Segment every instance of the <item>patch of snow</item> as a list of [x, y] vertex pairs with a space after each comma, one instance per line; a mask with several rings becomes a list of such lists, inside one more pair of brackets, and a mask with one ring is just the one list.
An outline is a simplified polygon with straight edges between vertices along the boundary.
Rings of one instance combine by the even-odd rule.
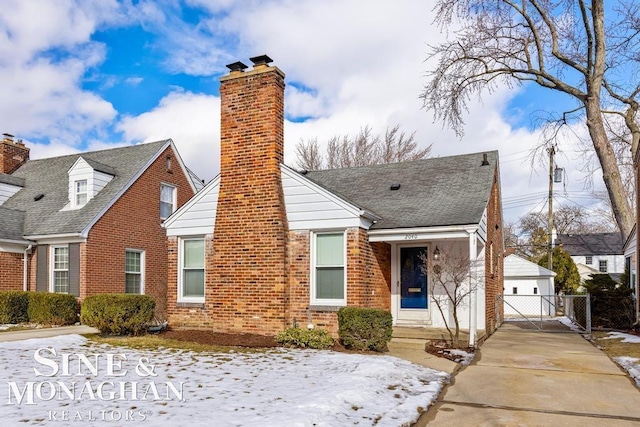
[[626, 333], [618, 332], [610, 332], [609, 331], [608, 336], [602, 338], [605, 339], [622, 339], [621, 343], [635, 343], [640, 344], [640, 336]]
[[18, 326], [14, 324], [1, 324], [0, 327], [0, 331], [8, 330], [9, 329], [13, 327], [14, 327]]
[[460, 363], [463, 365], [469, 365], [475, 356], [475, 353], [471, 353], [463, 350], [457, 349], [447, 349], [448, 352], [453, 355], [457, 356], [456, 360], [454, 360], [458, 363]]
[[622, 368], [626, 370], [635, 381], [638, 387], [640, 387], [640, 359], [629, 357], [624, 356], [620, 357], [615, 357], [613, 358]]
[[[230, 353], [194, 352], [160, 348], [152, 350], [141, 350], [95, 343], [79, 335], [65, 335], [56, 337], [0, 343], [0, 400], [2, 418], [5, 425], [133, 425], [145, 420], [155, 426], [175, 425], [204, 426], [316, 426], [361, 425], [396, 426], [412, 424], [432, 404], [449, 378], [448, 374], [420, 366], [394, 357], [351, 354], [327, 351], [283, 349]], [[52, 361], [62, 368], [63, 355], [71, 355], [69, 376], [60, 371], [53, 376]], [[76, 354], [86, 355], [92, 364], [97, 357], [98, 375], [78, 361]], [[27, 404], [26, 397], [18, 404], [18, 394], [28, 393], [28, 383], [33, 385], [35, 396], [33, 404]], [[70, 387], [75, 382], [77, 386], [73, 398], [60, 391], [60, 384]], [[49, 365], [34, 361], [34, 353], [39, 350], [40, 355], [49, 359]], [[110, 373], [107, 368], [109, 353], [119, 364]], [[168, 383], [182, 391], [183, 400], [169, 389]], [[149, 392], [152, 382], [158, 387], [159, 399]], [[105, 384], [102, 398], [96, 397], [99, 384]], [[52, 387], [59, 387], [56, 395], [48, 400]], [[38, 398], [38, 384], [44, 384], [40, 391], [42, 399]], [[109, 399], [109, 392], [115, 392], [117, 397]], [[139, 388], [134, 401], [133, 387]], [[124, 392], [124, 398], [117, 399]]]
[[576, 332], [582, 332], [585, 330], [580, 327], [572, 320], [569, 318], [565, 316], [558, 316], [560, 317], [555, 317], [551, 320], [556, 320], [568, 327], [573, 331]]

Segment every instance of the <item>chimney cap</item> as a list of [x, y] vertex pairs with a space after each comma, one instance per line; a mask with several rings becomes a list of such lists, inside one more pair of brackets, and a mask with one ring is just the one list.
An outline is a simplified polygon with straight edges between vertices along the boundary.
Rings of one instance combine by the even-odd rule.
[[489, 165], [488, 157], [487, 153], [483, 153], [483, 159], [481, 165], [481, 166], [485, 166]]
[[273, 61], [269, 56], [265, 54], [266, 55], [261, 55], [250, 58], [250, 59], [254, 65], [254, 66], [267, 65]]
[[14, 138], [14, 135], [7, 133], [5, 133], [1, 134], [5, 137], [10, 138]]
[[243, 70], [249, 67], [243, 63], [239, 61], [235, 62], [227, 65], [225, 66], [232, 72], [243, 72]]

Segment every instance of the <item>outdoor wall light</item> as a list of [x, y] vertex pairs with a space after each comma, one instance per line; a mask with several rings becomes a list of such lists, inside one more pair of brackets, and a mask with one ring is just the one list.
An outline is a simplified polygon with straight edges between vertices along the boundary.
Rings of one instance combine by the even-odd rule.
[[437, 245], [433, 253], [433, 257], [434, 261], [439, 261], [440, 257], [440, 251]]

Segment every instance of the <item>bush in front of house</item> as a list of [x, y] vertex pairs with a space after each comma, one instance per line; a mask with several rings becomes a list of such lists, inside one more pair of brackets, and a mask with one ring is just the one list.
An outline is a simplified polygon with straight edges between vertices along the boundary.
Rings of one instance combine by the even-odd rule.
[[102, 294], [88, 297], [82, 303], [80, 319], [82, 323], [99, 329], [103, 334], [116, 335], [143, 335], [147, 330], [149, 325], [154, 318], [155, 302], [152, 297], [145, 295], [119, 294]]
[[317, 349], [325, 349], [331, 347], [335, 342], [326, 329], [305, 329], [297, 327], [291, 327], [277, 334], [275, 338], [276, 342], [288, 347], [295, 347]]
[[0, 324], [16, 324], [26, 322], [28, 321], [28, 304], [29, 306], [28, 292], [22, 291], [2, 291], [0, 294]]
[[591, 274], [589, 279], [585, 280], [584, 287], [590, 296], [591, 312], [591, 322], [594, 328], [603, 328], [630, 329], [635, 320], [635, 302], [633, 296], [633, 289], [618, 283], [607, 274]]
[[28, 321], [35, 323], [46, 325], [71, 325], [77, 322], [78, 318], [77, 301], [75, 296], [67, 294], [39, 292], [28, 292]]
[[381, 352], [387, 350], [387, 344], [391, 340], [393, 331], [392, 322], [392, 316], [390, 312], [384, 310], [371, 308], [349, 307], [343, 307], [338, 312], [339, 336], [342, 343], [346, 348], [357, 350], [371, 350]]

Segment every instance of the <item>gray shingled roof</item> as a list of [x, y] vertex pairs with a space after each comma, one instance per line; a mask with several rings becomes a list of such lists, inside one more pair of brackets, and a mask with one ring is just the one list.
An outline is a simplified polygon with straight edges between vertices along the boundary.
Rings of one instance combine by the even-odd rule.
[[17, 210], [10, 209], [0, 206], [0, 240], [22, 241], [23, 240], [22, 234], [25, 217], [25, 212]]
[[[36, 160], [30, 160], [12, 174], [15, 177], [24, 179], [25, 187], [7, 200], [1, 207], [25, 212], [23, 235], [27, 236], [56, 234], [79, 233], [93, 220], [126, 185], [170, 140], [166, 140], [151, 143], [125, 147]], [[89, 162], [96, 162], [115, 173], [114, 178], [94, 197], [82, 209], [60, 211], [68, 202], [68, 171], [80, 156]], [[40, 194], [45, 195], [39, 201], [34, 199]], [[0, 225], [0, 234], [5, 233]]]
[[[311, 180], [362, 209], [373, 212], [382, 218], [372, 228], [383, 229], [476, 224], [480, 222], [490, 196], [498, 154], [497, 150], [486, 153], [490, 165], [482, 166], [483, 153], [461, 155], [374, 166], [308, 172], [306, 176]], [[400, 184], [399, 190], [390, 190], [391, 184]]]
[[574, 234], [558, 234], [556, 244], [561, 244], [564, 250], [572, 256], [597, 255], [620, 255], [624, 254], [623, 241], [620, 233], [597, 233], [593, 234], [584, 234], [580, 235]]
[[16, 177], [13, 176], [8, 174], [0, 173], [0, 183], [3, 183], [21, 187], [25, 186], [24, 185], [24, 179]]

